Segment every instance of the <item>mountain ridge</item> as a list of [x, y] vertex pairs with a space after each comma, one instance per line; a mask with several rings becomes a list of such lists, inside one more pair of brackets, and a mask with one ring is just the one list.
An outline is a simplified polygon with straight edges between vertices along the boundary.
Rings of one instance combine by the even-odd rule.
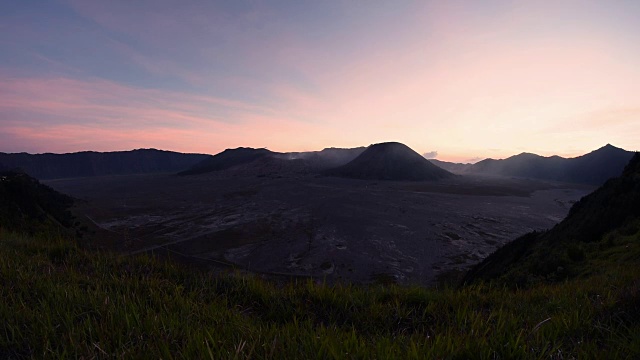
[[594, 185], [601, 185], [608, 179], [619, 175], [634, 153], [608, 144], [600, 148], [580, 156], [569, 158], [561, 157], [557, 155], [545, 156], [525, 152], [503, 159], [485, 159], [473, 164], [462, 164], [450, 163], [437, 160], [432, 162], [446, 169], [461, 174], [495, 175], [500, 176], [520, 177], [564, 182], [579, 183]]
[[197, 175], [221, 170], [225, 170], [232, 167], [243, 164], [248, 163], [267, 156], [279, 154], [280, 153], [273, 152], [265, 148], [238, 147], [233, 149], [229, 148], [217, 154], [203, 160], [189, 168], [178, 173], [178, 175]]
[[363, 147], [353, 148], [326, 148], [320, 151], [294, 152], [276, 152], [263, 148], [240, 147], [227, 149], [179, 173], [178, 175], [197, 175], [226, 170], [232, 170], [239, 174], [253, 174], [259, 176], [271, 173], [291, 173], [308, 174], [312, 172], [318, 172], [346, 164], [362, 153], [367, 148]]
[[[500, 248], [469, 271], [464, 282], [473, 282], [481, 280], [498, 280], [518, 286], [527, 286], [538, 281], [558, 281], [577, 276], [582, 273], [594, 270], [584, 264], [592, 260], [597, 260], [602, 253], [617, 245], [623, 245], [629, 248], [628, 244], [617, 244], [616, 235], [604, 236], [616, 231], [620, 234], [640, 234], [640, 168], [640, 153], [635, 153], [620, 176], [609, 180], [594, 192], [584, 197], [573, 205], [565, 219], [549, 230], [541, 233], [533, 232], [525, 235]], [[623, 235], [621, 241], [627, 241]]]
[[134, 149], [136, 150], [107, 152], [86, 151], [62, 154], [46, 153], [37, 154], [21, 153], [0, 153], [0, 163], [4, 164], [4, 167], [10, 169], [19, 168], [35, 178], [42, 180], [62, 178], [101, 176], [106, 175], [119, 175], [161, 173], [174, 173], [185, 169], [210, 156], [205, 154], [190, 154], [154, 149]]

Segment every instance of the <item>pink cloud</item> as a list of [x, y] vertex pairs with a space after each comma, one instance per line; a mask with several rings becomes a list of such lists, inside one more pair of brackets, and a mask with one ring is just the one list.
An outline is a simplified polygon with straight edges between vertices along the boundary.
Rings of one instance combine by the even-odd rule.
[[20, 78], [2, 77], [0, 84], [0, 110], [16, 110], [37, 114], [43, 119], [56, 117], [101, 124], [107, 126], [118, 119], [128, 121], [130, 126], [147, 126], [160, 122], [170, 124], [177, 127], [211, 125], [238, 120], [224, 117], [225, 112], [249, 111], [268, 114], [269, 109], [254, 105], [226, 99], [168, 91], [130, 87], [100, 79], [80, 80], [65, 78]]
[[25, 127], [20, 126], [3, 128], [0, 131], [9, 135], [23, 144], [38, 152], [69, 152], [89, 150], [103, 151], [126, 150], [135, 148], [156, 147], [161, 143], [165, 148], [174, 149], [185, 146], [179, 143], [194, 136], [193, 132], [185, 130], [162, 128], [140, 129], [129, 131], [122, 131], [115, 129], [109, 129], [93, 127], [89, 125], [74, 125], [64, 124], [62, 125], [43, 126], [39, 128]]
[[[257, 101], [252, 102], [207, 95], [136, 87], [94, 78], [80, 80], [67, 77], [21, 78], [0, 73], [0, 132], [21, 139], [63, 147], [60, 143], [84, 142], [84, 146], [104, 147], [119, 145], [170, 147], [187, 151], [217, 151], [230, 146], [266, 146], [276, 150], [310, 150], [328, 146], [357, 146], [389, 140], [402, 141], [421, 153], [437, 148], [444, 159], [456, 157], [462, 160], [475, 156], [510, 156], [522, 148], [537, 153], [587, 151], [608, 142], [631, 144], [640, 136], [636, 111], [618, 112], [614, 109], [637, 109], [640, 77], [637, 48], [625, 43], [623, 37], [612, 37], [603, 23], [591, 23], [588, 12], [569, 3], [551, 5], [532, 2], [516, 6], [499, 6], [489, 15], [475, 7], [447, 2], [429, 2], [423, 9], [384, 24], [310, 36], [293, 25], [276, 23], [268, 12], [257, 11], [237, 18], [209, 8], [182, 6], [167, 11], [165, 2], [136, 3], [69, 0], [80, 15], [141, 48], [111, 39], [107, 45], [154, 77], [175, 76], [204, 90], [209, 82], [230, 94], [241, 93]], [[566, 20], [573, 26], [561, 27], [547, 26]], [[488, 151], [496, 146], [501, 152]]]
[[193, 152], [217, 152], [229, 147], [246, 146], [269, 147], [275, 150], [294, 150], [312, 142], [307, 141], [309, 136], [319, 136], [327, 133], [327, 129], [304, 118], [304, 113], [296, 114], [295, 109], [314, 105], [313, 99], [296, 93], [295, 89], [285, 87], [279, 92], [284, 100], [280, 106], [284, 107], [296, 102], [289, 111], [260, 106], [227, 99], [152, 89], [130, 87], [99, 79], [82, 80], [65, 78], [19, 78], [0, 75], [0, 116], [0, 135], [8, 140], [3, 142], [0, 151], [62, 151], [101, 150], [152, 147]]

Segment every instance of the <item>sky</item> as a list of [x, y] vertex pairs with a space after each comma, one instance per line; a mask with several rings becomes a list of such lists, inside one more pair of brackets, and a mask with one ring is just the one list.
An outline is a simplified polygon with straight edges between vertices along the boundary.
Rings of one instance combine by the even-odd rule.
[[401, 141], [420, 153], [446, 161], [470, 162], [489, 157], [502, 158], [528, 151], [542, 155], [578, 156], [610, 143], [628, 150], [639, 150], [640, 126], [640, 0], [443, 1], [287, 1], [49, 0], [9, 0], [0, 2], [0, 152], [62, 153], [87, 150], [108, 151], [153, 148], [185, 152], [214, 153], [241, 146], [264, 147], [274, 151], [305, 151], [333, 147], [356, 147], [387, 141]]

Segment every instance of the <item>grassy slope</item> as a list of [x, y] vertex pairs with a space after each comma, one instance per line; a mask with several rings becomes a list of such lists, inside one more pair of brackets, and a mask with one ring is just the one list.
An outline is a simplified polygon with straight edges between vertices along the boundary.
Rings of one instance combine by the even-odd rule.
[[[0, 231], [0, 299], [0, 357], [56, 358], [61, 357], [189, 358], [546, 358], [592, 357], [607, 358], [637, 358], [640, 354], [638, 303], [640, 299], [640, 266], [628, 266], [628, 253], [639, 251], [640, 233], [628, 235], [608, 234], [618, 246], [613, 246], [603, 255], [601, 271], [586, 278], [560, 284], [540, 285], [524, 290], [515, 290], [483, 284], [459, 289], [432, 290], [417, 288], [383, 287], [332, 287], [307, 282], [281, 287], [253, 277], [234, 275], [213, 275], [147, 257], [125, 257], [80, 249], [72, 241], [56, 235], [27, 236]], [[606, 256], [616, 257], [620, 262], [606, 261]]]
[[[432, 289], [373, 286], [369, 287], [333, 287], [307, 282], [282, 286], [246, 275], [216, 275], [145, 256], [129, 257], [83, 249], [54, 216], [66, 221], [67, 200], [55, 201], [56, 195], [36, 182], [17, 177], [19, 192], [5, 178], [0, 229], [0, 358], [230, 358], [505, 358], [640, 358], [640, 226], [640, 221], [632, 216], [595, 237], [590, 230], [589, 239], [572, 253], [562, 246], [555, 249], [572, 260], [566, 267], [573, 275], [562, 280], [531, 282], [528, 288], [514, 289], [495, 283], [480, 283], [458, 289]], [[578, 207], [612, 197], [606, 194], [585, 200]], [[580, 231], [572, 226], [567, 231]]]
[[[609, 253], [616, 250], [620, 246], [615, 242], [616, 234], [622, 236], [636, 234], [640, 228], [640, 154], [637, 154], [627, 166], [622, 176], [607, 181], [603, 186], [574, 204], [566, 218], [549, 231], [538, 233], [530, 233], [502, 247], [484, 260], [467, 274], [466, 281], [473, 282], [480, 279], [497, 281], [501, 283], [522, 287], [542, 282], [561, 281], [574, 278], [592, 272], [596, 273], [600, 271], [597, 265]], [[637, 266], [640, 262], [640, 253], [628, 252], [627, 256], [634, 256], [625, 263]], [[623, 261], [616, 256], [606, 261]]]
[[0, 172], [0, 227], [7, 229], [34, 234], [41, 231], [47, 231], [52, 227], [60, 226], [67, 227], [71, 226], [71, 215], [67, 209], [73, 204], [73, 199], [41, 184], [35, 179], [21, 172], [8, 171]]

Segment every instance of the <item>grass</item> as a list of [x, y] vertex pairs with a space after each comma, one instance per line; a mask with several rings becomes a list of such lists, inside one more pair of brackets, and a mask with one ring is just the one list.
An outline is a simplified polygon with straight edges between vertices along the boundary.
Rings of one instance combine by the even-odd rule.
[[[217, 275], [148, 256], [125, 257], [110, 253], [84, 250], [69, 238], [57, 234], [23, 235], [0, 230], [0, 358], [211, 358], [215, 359], [346, 358], [386, 359], [395, 358], [509, 359], [518, 358], [640, 358], [640, 266], [628, 266], [635, 258], [618, 262], [605, 260], [622, 255], [615, 246], [606, 249], [596, 261], [608, 264], [599, 271], [558, 284], [540, 284], [527, 289], [516, 290], [486, 283], [460, 288], [429, 289], [389, 285], [361, 286], [330, 286], [309, 281], [275, 284], [253, 276], [230, 273]], [[613, 245], [639, 244], [640, 234], [608, 234]]]

